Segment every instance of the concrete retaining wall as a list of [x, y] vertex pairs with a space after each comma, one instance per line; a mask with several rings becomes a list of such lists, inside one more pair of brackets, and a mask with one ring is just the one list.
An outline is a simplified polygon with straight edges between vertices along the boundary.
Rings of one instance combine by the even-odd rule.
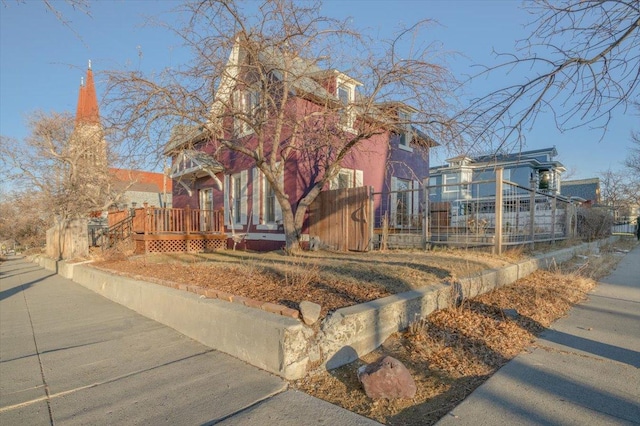
[[308, 359], [306, 351], [313, 332], [300, 321], [237, 304], [214, 299], [207, 299], [196, 294], [109, 273], [86, 265], [58, 262], [41, 256], [36, 261], [48, 270], [56, 271], [89, 289], [113, 301], [123, 305], [149, 318], [166, 325], [203, 344], [231, 355], [263, 369], [288, 379], [299, 378], [305, 376]]
[[287, 379], [304, 377], [310, 367], [319, 365], [332, 369], [353, 361], [379, 347], [390, 335], [427, 316], [438, 309], [442, 309], [463, 298], [468, 298], [514, 282], [540, 268], [547, 268], [570, 259], [576, 255], [597, 251], [600, 245], [616, 241], [616, 236], [606, 240], [555, 251], [502, 268], [485, 271], [475, 276], [458, 280], [455, 284], [442, 283], [337, 310], [325, 319], [317, 333], [298, 320], [273, 314], [241, 305], [214, 299], [208, 299], [196, 294], [109, 273], [84, 264], [70, 264], [41, 257], [35, 259], [39, 264], [141, 314], [168, 326], [210, 347], [229, 354]]
[[459, 279], [454, 285], [445, 284], [435, 285], [416, 290], [337, 310], [323, 321], [321, 332], [317, 337], [317, 344], [323, 354], [323, 363], [329, 370], [353, 361], [379, 347], [391, 334], [404, 329], [412, 322], [424, 318], [436, 310], [445, 308], [462, 299], [473, 297], [499, 287], [510, 284], [540, 268], [548, 268], [571, 259], [577, 254], [592, 253], [597, 251], [601, 245], [617, 241], [617, 237], [546, 253], [499, 269], [488, 270], [472, 277]]

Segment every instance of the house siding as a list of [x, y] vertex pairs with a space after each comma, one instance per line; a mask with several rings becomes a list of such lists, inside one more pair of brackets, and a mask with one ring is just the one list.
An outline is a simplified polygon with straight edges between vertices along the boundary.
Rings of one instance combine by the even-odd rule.
[[[375, 192], [389, 193], [392, 189], [392, 178], [410, 179], [418, 187], [423, 178], [428, 177], [429, 165], [428, 156], [430, 150], [413, 145], [411, 152], [398, 147], [400, 137], [390, 132], [384, 132], [361, 142], [347, 154], [340, 166], [354, 171], [355, 183], [372, 187]], [[260, 221], [262, 199], [257, 194], [261, 189], [256, 189], [256, 185], [260, 185], [259, 174], [253, 161], [242, 154], [227, 150], [222, 150], [216, 154], [216, 159], [225, 166], [225, 173], [217, 175], [221, 181], [237, 173], [246, 172], [246, 199], [247, 223], [241, 227], [237, 226], [233, 231], [237, 234], [246, 234], [245, 238], [237, 247], [255, 250], [269, 250], [282, 248], [284, 244], [284, 234], [281, 226], [265, 227]], [[301, 152], [297, 152], [286, 160], [284, 175], [284, 189], [292, 203], [296, 203], [309, 191], [311, 183], [322, 177], [324, 170], [316, 163], [318, 158], [305, 158]], [[214, 210], [225, 207], [225, 191], [216, 188], [213, 179], [207, 177], [198, 179], [192, 185], [193, 190], [191, 195], [179, 184], [174, 185], [173, 202], [175, 207], [186, 207], [198, 208], [199, 190], [214, 187], [213, 196]], [[305, 114], [322, 108], [312, 102], [301, 98], [295, 98], [290, 101], [290, 107]], [[376, 210], [389, 207], [387, 197], [382, 197], [377, 200]], [[212, 144], [204, 143], [195, 148], [211, 154]], [[247, 136], [246, 144], [250, 148], [257, 143], [254, 136]], [[325, 87], [335, 88], [335, 80], [329, 79], [323, 82]], [[289, 137], [290, 132], [286, 127], [282, 134], [283, 141]], [[302, 230], [303, 235], [308, 233], [308, 223], [306, 218]], [[415, 205], [420, 206], [422, 194], [415, 198]], [[269, 155], [270, 146], [265, 146], [265, 156]], [[225, 122], [226, 127], [232, 128], [232, 122]], [[230, 234], [231, 228], [227, 226], [226, 230]], [[325, 189], [329, 189], [328, 183]]]

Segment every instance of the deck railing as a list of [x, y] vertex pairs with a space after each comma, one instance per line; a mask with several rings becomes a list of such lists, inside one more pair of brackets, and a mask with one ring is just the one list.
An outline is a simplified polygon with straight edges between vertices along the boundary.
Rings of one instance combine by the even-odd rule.
[[222, 233], [224, 230], [224, 215], [222, 211], [218, 210], [209, 210], [185, 208], [168, 208], [145, 207], [136, 209], [135, 208], [133, 222], [133, 232], [143, 234], [190, 234], [213, 233]]

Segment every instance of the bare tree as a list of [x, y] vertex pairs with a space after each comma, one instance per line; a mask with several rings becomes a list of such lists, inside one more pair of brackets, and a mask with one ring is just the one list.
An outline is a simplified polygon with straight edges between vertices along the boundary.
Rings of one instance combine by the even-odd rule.
[[[637, 130], [632, 132], [631, 137], [632, 146], [630, 147], [629, 154], [625, 162], [625, 166], [636, 176], [636, 181], [640, 186], [640, 131]], [[635, 102], [636, 116], [637, 114], [640, 121], [640, 102]]]
[[630, 148], [630, 152], [625, 162], [625, 166], [632, 172], [640, 176], [640, 132], [636, 131], [632, 133], [631, 140], [634, 145]]
[[8, 194], [4, 194], [0, 203], [0, 240], [11, 239], [18, 242], [24, 248], [40, 247], [44, 246], [46, 230], [52, 222], [53, 218], [51, 213], [48, 209], [44, 208], [46, 200], [44, 199], [39, 191], [24, 191], [20, 192], [12, 192]]
[[[341, 162], [366, 140], [394, 129], [420, 128], [421, 139], [448, 142], [459, 140], [460, 125], [448, 115], [453, 109], [452, 94], [456, 82], [443, 64], [441, 55], [433, 46], [420, 44], [414, 36], [427, 22], [422, 22], [400, 32], [396, 39], [381, 42], [369, 40], [342, 21], [322, 16], [319, 3], [277, 0], [254, 4], [256, 11], [251, 15], [249, 4], [211, 0], [188, 3], [180, 10], [189, 17], [181, 28], [167, 27], [181, 37], [194, 54], [190, 61], [165, 71], [155, 78], [135, 72], [112, 72], [109, 95], [112, 123], [123, 132], [123, 140], [134, 141], [130, 151], [152, 155], [164, 151], [173, 131], [173, 147], [192, 145], [220, 157], [234, 152], [237, 160], [258, 168], [270, 185], [281, 208], [287, 248], [292, 251], [298, 249], [304, 218], [309, 206], [328, 182], [338, 174]], [[345, 104], [322, 84], [336, 74], [360, 88], [352, 102]], [[282, 177], [287, 169], [294, 169], [305, 162], [309, 175], [301, 177], [302, 195], [297, 199], [289, 199]], [[398, 114], [398, 106], [407, 106], [417, 111], [411, 119]], [[415, 41], [401, 50], [401, 39]]]
[[480, 75], [503, 70], [512, 75], [522, 72], [526, 79], [494, 91], [472, 102], [469, 108], [476, 115], [471, 124], [482, 124], [487, 130], [500, 133], [502, 144], [509, 144], [519, 139], [533, 125], [541, 112], [552, 112], [558, 130], [566, 130], [583, 126], [599, 127], [605, 132], [615, 110], [624, 110], [637, 98], [640, 79], [640, 2], [636, 0], [538, 0], [525, 3], [525, 7], [536, 17], [532, 25], [532, 36], [518, 43], [516, 53], [497, 55], [505, 62], [485, 69]]
[[[16, 190], [26, 194], [31, 192], [39, 194], [39, 207], [41, 211], [49, 213], [45, 217], [53, 216], [61, 221], [87, 216], [92, 211], [105, 210], [113, 201], [106, 164], [102, 164], [96, 167], [93, 160], [94, 153], [90, 144], [73, 143], [74, 138], [78, 137], [73, 116], [68, 114], [35, 112], [29, 119], [30, 134], [23, 142], [5, 137], [0, 137], [0, 154], [3, 169]], [[101, 139], [102, 135], [88, 135], [86, 127], [82, 136], [90, 138], [97, 137]]]
[[632, 194], [631, 189], [631, 183], [626, 174], [621, 172], [615, 172], [609, 169], [601, 173], [601, 202], [610, 209], [616, 221], [622, 216], [624, 216], [632, 201], [629, 197]]

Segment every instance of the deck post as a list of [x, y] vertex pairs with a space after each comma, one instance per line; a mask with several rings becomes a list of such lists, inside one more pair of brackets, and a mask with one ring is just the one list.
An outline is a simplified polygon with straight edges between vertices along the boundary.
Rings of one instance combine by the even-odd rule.
[[191, 210], [190, 206], [187, 205], [185, 208], [184, 212], [185, 212], [185, 228], [186, 235], [189, 235], [190, 234], [191, 224]]
[[149, 222], [150, 220], [148, 208], [145, 202], [145, 206], [143, 207], [144, 221], [144, 233], [145, 235], [149, 234]]

